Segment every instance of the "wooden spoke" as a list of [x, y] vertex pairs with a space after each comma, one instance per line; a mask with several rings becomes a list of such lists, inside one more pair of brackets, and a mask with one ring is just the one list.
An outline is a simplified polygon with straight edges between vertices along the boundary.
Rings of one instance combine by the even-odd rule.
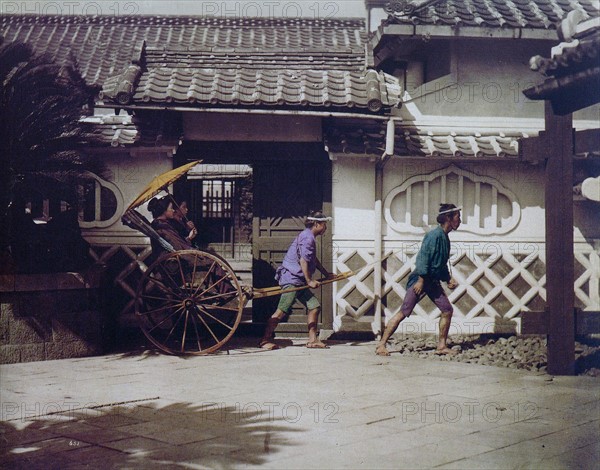
[[190, 283], [190, 292], [193, 288], [193, 284], [195, 279], [196, 270], [197, 266], [198, 256], [197, 254], [194, 254], [194, 261]]
[[207, 288], [201, 293], [198, 295], [201, 296], [208, 291], [214, 287], [219, 284], [225, 279], [229, 277], [229, 276], [230, 275], [226, 274], [218, 280]]
[[202, 281], [203, 282], [200, 282], [193, 295], [195, 297], [200, 289], [201, 287], [206, 281], [208, 277], [212, 271], [216, 263], [214, 260], [211, 266], [205, 275]]
[[238, 292], [236, 291], [233, 291], [229, 292], [215, 295], [208, 297], [204, 297], [197, 300], [199, 301], [203, 301], [210, 300], [218, 298], [220, 298], [228, 296], [234, 296], [238, 294]]
[[[230, 339], [240, 323], [244, 304], [247, 300], [235, 275], [226, 261], [215, 255], [197, 250], [182, 250], [163, 255], [154, 262], [143, 275], [138, 286], [134, 303], [140, 326], [148, 340], [161, 350], [170, 354], [188, 354], [201, 355], [216, 351]], [[226, 287], [229, 292], [216, 293]]]
[[167, 269], [160, 264], [159, 267], [164, 274], [170, 279], [174, 286], [177, 292], [178, 290], [178, 293], [181, 289], [180, 287], [170, 274], [168, 273]]
[[201, 307], [198, 310], [200, 311], [211, 318], [216, 321], [230, 330], [232, 330], [232, 327], [231, 327], [219, 319], [212, 315], [206, 311]]
[[201, 351], [202, 349], [202, 348], [199, 335], [197, 326], [196, 321], [194, 317], [194, 315], [191, 315], [192, 322], [194, 327], [195, 333], [197, 340], [198, 347], [198, 351]]
[[152, 296], [147, 294], [142, 294], [141, 297], [144, 298], [162, 301], [164, 302], [181, 303], [181, 301], [180, 300], [172, 299], [161, 297]]
[[199, 313], [199, 311], [195, 311], [196, 314], [201, 321], [205, 327], [210, 333], [214, 339], [216, 343], [219, 343], [219, 341], [217, 337], [215, 335], [213, 331], [208, 325], [204, 319], [203, 319]]
[[149, 283], [151, 282], [164, 291], [168, 294], [175, 294], [171, 288], [155, 277], [149, 276]]
[[236, 311], [240, 310], [238, 308], [222, 306], [214, 305], [202, 305], [202, 308], [205, 309], [209, 308], [213, 309], [226, 310], [232, 311]]
[[183, 310], [173, 325], [169, 333], [165, 339], [164, 342], [167, 343], [168, 341], [175, 329], [182, 317], [184, 313]]
[[186, 337], [188, 320], [189, 316], [189, 309], [186, 309], [185, 312], [184, 328], [181, 346], [181, 353], [184, 353], [185, 349], [185, 341]]
[[169, 305], [161, 307], [158, 308], [143, 312], [139, 312], [140, 315], [150, 315], [163, 311], [167, 309], [171, 309], [175, 307], [174, 305]]
[[179, 270], [180, 275], [182, 280], [182, 285], [186, 291], [187, 292], [186, 282], [185, 277], [179, 256], [177, 256], [176, 259], [178, 264]]
[[174, 315], [180, 310], [183, 309], [183, 306], [179, 308], [166, 317], [157, 324], [152, 327], [149, 331], [150, 332], [151, 332], [159, 326], [169, 319]]

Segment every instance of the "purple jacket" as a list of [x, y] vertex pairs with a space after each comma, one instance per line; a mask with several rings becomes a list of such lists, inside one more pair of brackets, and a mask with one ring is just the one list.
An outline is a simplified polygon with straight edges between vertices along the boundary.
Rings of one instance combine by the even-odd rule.
[[300, 258], [302, 258], [307, 262], [309, 271], [311, 278], [316, 269], [316, 239], [310, 228], [306, 228], [297, 236], [288, 249], [281, 266], [277, 269], [275, 278], [281, 286], [287, 285], [302, 286], [307, 284], [300, 263]]

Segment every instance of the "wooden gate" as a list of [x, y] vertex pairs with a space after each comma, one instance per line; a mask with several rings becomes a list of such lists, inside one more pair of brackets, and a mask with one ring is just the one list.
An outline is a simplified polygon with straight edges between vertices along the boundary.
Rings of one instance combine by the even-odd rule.
[[[304, 220], [309, 210], [322, 209], [327, 213], [331, 213], [331, 163], [325, 159], [317, 161], [274, 161], [255, 163], [254, 168], [254, 193], [253, 204], [254, 208], [253, 231], [253, 286], [258, 287], [266, 287], [276, 285], [274, 277], [276, 268], [280, 265], [290, 244], [300, 231], [304, 229]], [[287, 322], [280, 324], [277, 331], [287, 333], [307, 333], [305, 308], [297, 302]], [[322, 304], [321, 327], [332, 328], [332, 299], [331, 286], [325, 286], [314, 291]], [[275, 311], [279, 297], [253, 300], [253, 322], [263, 323]], [[325, 235], [317, 238], [317, 255], [326, 269], [332, 271], [331, 240], [331, 226]]]

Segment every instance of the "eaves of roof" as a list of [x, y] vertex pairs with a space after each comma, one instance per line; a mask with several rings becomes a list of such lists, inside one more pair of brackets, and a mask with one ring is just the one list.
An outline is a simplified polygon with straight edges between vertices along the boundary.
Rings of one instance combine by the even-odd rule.
[[385, 3], [389, 16], [374, 33], [370, 41], [372, 45], [377, 45], [384, 35], [393, 35], [427, 37], [462, 37], [508, 39], [529, 39], [550, 40], [555, 39], [557, 24], [570, 12], [578, 8], [588, 18], [599, 16], [596, 0], [523, 0], [507, 2], [503, 0], [466, 0], [426, 1], [421, 3], [396, 0]]
[[555, 113], [563, 115], [587, 107], [600, 101], [600, 26], [593, 22], [588, 29], [581, 32], [576, 39], [562, 43], [553, 49], [553, 55], [549, 58], [535, 56], [530, 59], [530, 68], [541, 73], [548, 78], [542, 82], [522, 91], [527, 98], [534, 100], [550, 100]]
[[401, 91], [398, 80], [386, 74], [372, 70], [365, 71], [329, 70], [289, 70], [225, 69], [157, 68], [146, 71], [133, 64], [122, 75], [107, 79], [100, 96], [106, 106], [113, 102], [115, 106], [159, 104], [186, 106], [221, 106], [278, 107], [302, 109], [311, 108], [315, 109], [342, 108], [375, 112], [390, 108], [399, 104]]
[[396, 24], [448, 26], [459, 28], [466, 27], [528, 29], [555, 29], [557, 24], [571, 11], [577, 9], [583, 11], [589, 17], [598, 16], [598, 9], [596, 0], [515, 0], [511, 1], [501, 0], [433, 0], [421, 2], [398, 0], [394, 0], [387, 3], [385, 8], [389, 15], [385, 23]]
[[152, 118], [143, 118], [127, 115], [97, 115], [84, 118], [81, 122], [87, 132], [94, 137], [93, 142], [101, 146], [109, 146], [114, 148], [127, 147], [176, 147], [183, 133], [176, 122], [167, 120], [162, 115]]
[[[414, 158], [456, 158], [472, 160], [507, 159], [518, 159], [518, 140], [528, 136], [524, 133], [516, 131], [512, 132], [488, 132], [432, 131], [397, 122], [395, 130], [394, 154], [399, 157]], [[386, 144], [385, 123], [374, 123], [368, 124], [364, 122], [360, 126], [354, 125], [343, 126], [339, 125], [331, 126], [325, 130], [324, 141], [328, 151], [334, 154], [342, 154], [358, 156], [380, 156], [384, 151]]]

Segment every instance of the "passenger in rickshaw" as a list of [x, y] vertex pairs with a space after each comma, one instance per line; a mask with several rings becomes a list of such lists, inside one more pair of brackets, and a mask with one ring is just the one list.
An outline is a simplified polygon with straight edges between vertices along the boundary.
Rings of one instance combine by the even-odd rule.
[[[174, 217], [173, 203], [170, 196], [164, 196], [163, 198], [152, 198], [148, 204], [148, 210], [153, 214], [152, 228], [177, 251], [184, 250], [196, 250], [191, 241], [197, 236], [197, 231], [195, 227], [190, 230], [186, 236], [181, 236], [170, 222]], [[210, 277], [204, 280], [210, 284], [215, 283], [216, 280], [227, 276], [227, 273], [219, 266], [214, 266]], [[221, 294], [236, 291], [236, 289], [226, 278], [223, 282], [219, 282], [216, 290]], [[199, 262], [197, 267], [199, 270], [208, 269], [214, 264], [210, 259], [207, 258]], [[161, 253], [165, 250], [158, 242], [152, 239], [152, 245], [153, 253]], [[193, 270], [192, 266], [187, 266], [186, 278]], [[184, 255], [181, 260], [186, 261], [186, 257]]]
[[189, 237], [192, 231], [196, 231], [193, 236], [194, 237], [189, 238], [191, 244], [195, 246], [194, 239], [197, 234], [197, 230], [193, 221], [189, 220], [187, 216], [189, 211], [186, 200], [182, 200], [179, 204], [175, 203], [173, 218], [167, 220], [179, 234], [183, 238]]
[[197, 229], [194, 227], [187, 231], [187, 235], [180, 234], [172, 222], [175, 217], [175, 211], [173, 207], [172, 199], [168, 196], [164, 196], [163, 198], [152, 198], [148, 204], [148, 210], [153, 214], [153, 220], [151, 225], [158, 234], [172, 245], [175, 250], [184, 250], [193, 249], [192, 240], [197, 236]]

